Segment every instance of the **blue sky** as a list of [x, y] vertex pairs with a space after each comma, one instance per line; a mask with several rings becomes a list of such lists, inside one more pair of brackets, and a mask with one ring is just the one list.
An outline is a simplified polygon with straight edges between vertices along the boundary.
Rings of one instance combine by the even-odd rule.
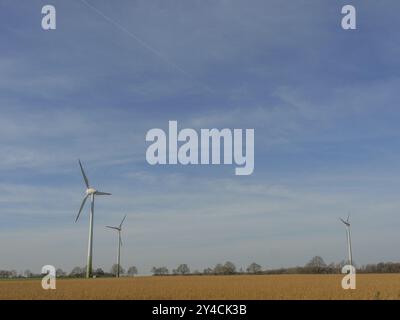
[[[193, 269], [200, 269], [230, 260], [242, 268], [254, 261], [268, 268], [305, 264], [313, 255], [322, 255], [328, 263], [346, 258], [345, 230], [337, 218], [352, 212], [354, 260], [359, 264], [400, 259], [396, 248], [398, 242], [400, 173], [398, 89], [400, 85], [397, 32], [400, 26], [397, 16], [400, 5], [397, 1], [350, 1], [357, 7], [357, 31], [344, 31], [340, 27], [342, 1], [119, 1], [115, 3], [107, 1], [52, 1], [57, 11], [57, 31], [41, 30], [41, 9], [48, 1], [18, 1], [0, 0], [0, 7], [0, 245], [0, 268], [21, 270], [29, 268], [38, 272], [43, 265], [50, 264], [69, 270], [76, 265], [84, 266], [87, 247], [88, 214], [86, 209], [78, 223], [73, 223], [84, 191], [77, 160], [82, 159], [90, 180], [99, 189], [113, 193], [112, 197], [98, 199], [96, 203], [94, 264], [107, 269], [114, 263], [117, 237], [103, 226], [116, 223], [127, 213], [122, 265], [137, 265], [141, 273], [148, 273], [152, 266], [165, 265], [171, 269], [185, 262]], [[150, 166], [145, 162], [146, 132], [153, 127], [167, 129], [168, 120], [177, 120], [179, 128], [255, 128], [255, 170], [252, 176], [237, 177], [232, 166]]]

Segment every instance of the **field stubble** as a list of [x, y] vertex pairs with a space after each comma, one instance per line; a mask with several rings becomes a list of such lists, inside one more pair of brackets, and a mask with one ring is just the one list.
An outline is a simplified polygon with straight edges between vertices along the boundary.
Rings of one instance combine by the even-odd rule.
[[400, 274], [363, 274], [357, 276], [357, 290], [342, 290], [341, 285], [342, 275], [260, 275], [250, 276], [246, 275], [240, 276], [177, 276], [155, 277], [114, 278], [84, 279], [57, 279], [57, 290], [42, 290], [40, 280], [6, 280], [0, 281], [0, 299], [127, 299], [136, 300], [159, 299], [180, 299], [184, 300], [199, 299], [285, 299], [400, 299]]

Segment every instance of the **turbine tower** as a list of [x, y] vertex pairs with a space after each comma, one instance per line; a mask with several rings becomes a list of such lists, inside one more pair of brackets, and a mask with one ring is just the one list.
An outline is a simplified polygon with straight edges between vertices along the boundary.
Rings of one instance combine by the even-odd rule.
[[347, 236], [348, 254], [349, 262], [353, 267], [352, 260], [352, 255], [351, 240], [350, 225], [349, 220], [350, 214], [349, 214], [346, 221], [340, 218], [340, 219], [344, 224], [346, 226]]
[[105, 227], [119, 231], [118, 232], [119, 237], [118, 248], [117, 265], [117, 270], [116, 277], [119, 277], [120, 275], [120, 250], [122, 243], [121, 236], [122, 226], [124, 221], [126, 217], [126, 215], [125, 215], [120, 224], [119, 227], [107, 226]]
[[86, 278], [92, 277], [92, 264], [93, 242], [93, 229], [94, 207], [94, 202], [95, 196], [100, 195], [111, 195], [111, 193], [101, 192], [90, 186], [89, 181], [85, 173], [80, 160], [79, 161], [80, 168], [86, 187], [86, 194], [82, 202], [77, 216], [75, 222], [79, 219], [79, 217], [87, 199], [90, 197], [91, 201], [89, 224], [89, 235], [88, 248], [86, 272]]

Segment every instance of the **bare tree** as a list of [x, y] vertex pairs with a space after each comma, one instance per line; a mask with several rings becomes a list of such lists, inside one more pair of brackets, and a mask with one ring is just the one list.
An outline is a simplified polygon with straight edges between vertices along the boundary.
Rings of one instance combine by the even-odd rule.
[[249, 273], [256, 274], [261, 272], [262, 271], [262, 267], [258, 264], [254, 262], [252, 263], [247, 267], [246, 271]]
[[190, 268], [186, 265], [188, 264], [182, 264], [177, 267], [176, 272], [178, 274], [185, 275], [190, 273]]
[[119, 274], [124, 274], [125, 272], [124, 268], [120, 265], [118, 266], [118, 264], [113, 264], [110, 271], [112, 273], [110, 274], [116, 275], [118, 271], [118, 267], [119, 267]]
[[62, 277], [66, 276], [66, 272], [64, 272], [61, 268], [57, 268], [56, 271], [56, 276], [58, 277]]
[[212, 269], [208, 267], [209, 268], [205, 268], [203, 271], [203, 274], [208, 275], [208, 274], [212, 274], [213, 273], [213, 269]]
[[223, 265], [219, 263], [214, 268], [213, 273], [218, 275], [222, 274], [226, 275], [231, 274], [235, 274], [236, 272], [236, 267], [232, 262], [228, 261]]
[[232, 274], [236, 273], [236, 266], [231, 262], [229, 261], [224, 264], [224, 274]]
[[128, 275], [133, 276], [137, 274], [138, 272], [137, 268], [135, 267], [137, 266], [131, 266], [130, 268], [129, 266], [128, 272], [127, 270]]
[[326, 271], [327, 266], [322, 257], [318, 256], [314, 256], [305, 266], [306, 271], [308, 271], [312, 273], [322, 273]]
[[74, 267], [70, 273], [69, 276], [74, 277], [83, 277], [83, 276], [85, 273], [85, 268], [83, 268], [76, 266], [78, 267]]
[[167, 267], [153, 267], [151, 270], [151, 271], [153, 274], [154, 275], [165, 275], [169, 274], [169, 271]]
[[24, 276], [27, 278], [33, 277], [31, 276], [33, 275], [32, 272], [28, 269], [24, 271]]
[[219, 263], [220, 264], [218, 264], [214, 267], [213, 272], [215, 274], [224, 274], [225, 270], [224, 266], [223, 265]]
[[103, 269], [101, 268], [96, 268], [94, 272], [93, 271], [93, 275], [95, 275], [97, 277], [101, 277], [105, 275], [105, 273]]

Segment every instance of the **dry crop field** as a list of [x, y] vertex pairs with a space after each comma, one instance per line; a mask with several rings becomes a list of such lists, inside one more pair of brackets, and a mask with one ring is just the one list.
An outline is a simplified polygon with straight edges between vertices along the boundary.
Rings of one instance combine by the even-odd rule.
[[400, 299], [400, 274], [369, 274], [367, 275], [357, 275], [357, 290], [342, 290], [341, 285], [342, 275], [287, 275], [225, 276], [191, 276], [151, 277], [87, 279], [73, 279], [57, 280], [57, 290], [42, 290], [40, 280], [0, 280], [0, 299], [140, 299], [250, 299]]

